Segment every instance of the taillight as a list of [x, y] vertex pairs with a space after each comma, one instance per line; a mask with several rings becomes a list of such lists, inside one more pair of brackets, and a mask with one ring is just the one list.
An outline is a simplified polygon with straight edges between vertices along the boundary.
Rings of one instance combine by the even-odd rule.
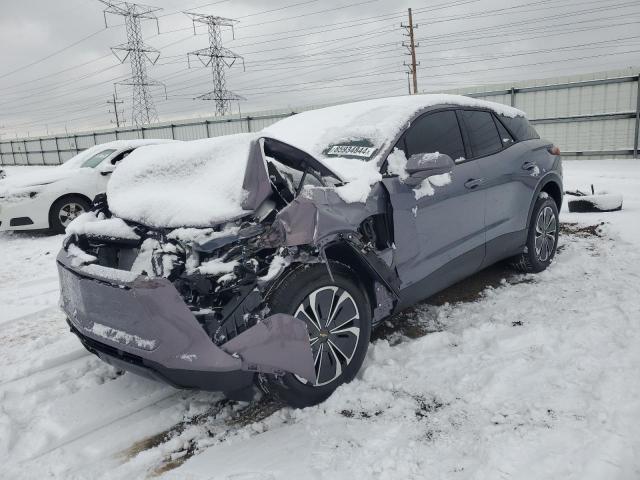
[[554, 145], [548, 148], [548, 152], [553, 155], [559, 156], [561, 154], [560, 149], [556, 146]]

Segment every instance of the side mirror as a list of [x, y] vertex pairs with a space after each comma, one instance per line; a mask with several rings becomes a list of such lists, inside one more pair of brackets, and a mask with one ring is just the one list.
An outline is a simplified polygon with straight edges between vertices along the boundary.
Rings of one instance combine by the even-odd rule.
[[111, 174], [115, 169], [116, 166], [110, 162], [105, 162], [104, 164], [100, 166], [100, 174], [104, 176]]
[[406, 172], [410, 175], [404, 182], [411, 186], [419, 185], [424, 179], [434, 175], [439, 175], [452, 172], [454, 166], [454, 162], [447, 154], [435, 153], [424, 153], [411, 155], [407, 161]]

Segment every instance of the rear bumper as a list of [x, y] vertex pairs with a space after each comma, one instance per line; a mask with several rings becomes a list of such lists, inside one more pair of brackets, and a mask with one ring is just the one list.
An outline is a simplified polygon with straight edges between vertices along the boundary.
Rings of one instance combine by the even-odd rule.
[[66, 315], [72, 331], [77, 335], [87, 349], [115, 366], [183, 388], [193, 388], [216, 391], [238, 390], [251, 384], [255, 372], [270, 373], [292, 372], [305, 378], [313, 378], [315, 373], [307, 329], [303, 322], [288, 315], [278, 314], [267, 317], [220, 347], [214, 344], [184, 302], [171, 282], [163, 278], [150, 278], [134, 275], [129, 272], [95, 266], [74, 265], [71, 259], [63, 249], [57, 259], [61, 291], [60, 305]]

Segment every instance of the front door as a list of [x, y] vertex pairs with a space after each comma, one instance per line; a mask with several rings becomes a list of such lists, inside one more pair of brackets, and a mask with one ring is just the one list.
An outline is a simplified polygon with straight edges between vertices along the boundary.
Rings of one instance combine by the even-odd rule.
[[424, 196], [416, 195], [416, 189], [407, 185], [398, 177], [387, 177], [382, 180], [389, 192], [393, 209], [395, 244], [394, 258], [402, 289], [412, 286], [437, 271], [434, 282], [442, 281], [442, 285], [431, 285], [428, 289], [430, 293], [474, 272], [479, 268], [484, 258], [485, 228], [484, 218], [485, 197], [480, 170], [476, 162], [467, 160], [455, 110], [442, 110], [426, 114], [414, 122], [398, 144], [407, 157], [414, 154], [437, 152], [449, 155], [456, 163], [450, 175], [450, 182], [434, 181]]

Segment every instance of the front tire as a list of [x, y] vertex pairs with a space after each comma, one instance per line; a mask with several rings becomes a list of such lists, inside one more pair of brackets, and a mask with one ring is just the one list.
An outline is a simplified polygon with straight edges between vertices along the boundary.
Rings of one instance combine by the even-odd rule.
[[534, 207], [529, 227], [525, 251], [514, 260], [514, 267], [519, 271], [525, 273], [537, 273], [546, 269], [552, 261], [555, 255], [558, 243], [559, 223], [559, 219], [558, 210], [555, 201], [549, 197], [543, 195], [538, 198]]
[[49, 214], [49, 220], [50, 230], [55, 233], [64, 233], [67, 226], [76, 218], [83, 213], [89, 211], [91, 206], [90, 203], [80, 196], [73, 195], [58, 199], [51, 206]]
[[290, 373], [279, 376], [266, 375], [261, 377], [260, 386], [267, 393], [298, 409], [320, 403], [330, 396], [338, 386], [353, 379], [362, 365], [369, 345], [371, 330], [371, 306], [366, 294], [357, 281], [353, 272], [343, 264], [330, 262], [332, 281], [325, 264], [301, 265], [289, 272], [268, 296], [267, 302], [272, 313], [286, 313], [304, 321], [308, 328], [316, 373], [316, 377], [312, 382]]

